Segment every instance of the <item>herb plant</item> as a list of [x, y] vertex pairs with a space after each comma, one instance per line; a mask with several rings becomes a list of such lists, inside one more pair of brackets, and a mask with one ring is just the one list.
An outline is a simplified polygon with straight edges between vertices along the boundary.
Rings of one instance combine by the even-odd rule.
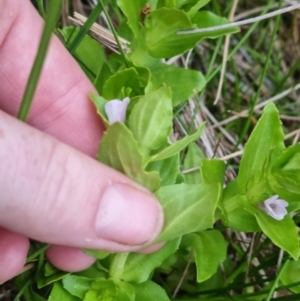
[[[180, 31], [195, 28], [204, 28], [230, 23], [227, 19], [220, 17], [205, 9], [210, 0], [154, 0], [146, 1], [118, 0], [109, 4], [119, 13], [117, 34], [130, 42], [130, 53], [125, 53], [119, 43], [119, 54], [111, 53], [107, 56], [102, 45], [86, 34], [94, 20], [103, 12], [109, 17], [105, 9], [106, 1], [99, 1], [81, 30], [72, 26], [62, 28], [58, 31], [64, 38], [65, 44], [93, 83], [100, 95], [89, 95], [106, 127], [106, 131], [100, 143], [97, 160], [121, 172], [152, 191], [160, 201], [164, 211], [165, 219], [163, 231], [155, 243], [165, 242], [164, 247], [151, 254], [127, 253], [115, 254], [100, 250], [84, 250], [97, 258], [97, 262], [87, 270], [73, 274], [60, 271], [44, 260], [43, 253], [45, 247], [33, 242], [27, 263], [33, 262], [36, 267], [18, 276], [15, 282], [25, 300], [108, 301], [169, 301], [186, 265], [193, 264], [193, 270], [182, 283], [181, 300], [269, 300], [278, 282], [287, 286], [295, 282], [291, 275], [299, 269], [299, 246], [297, 220], [294, 213], [300, 208], [300, 143], [286, 147], [279, 113], [273, 103], [266, 105], [260, 118], [246, 143], [236, 179], [225, 180], [226, 163], [220, 159], [205, 156], [197, 143], [205, 128], [205, 122], [198, 127], [192, 126], [185, 137], [174, 141], [172, 135], [174, 116], [179, 108], [183, 107], [188, 99], [200, 92], [206, 84], [207, 75], [200, 72], [167, 64], [165, 60], [192, 51], [196, 44], [205, 39], [213, 39], [238, 32], [240, 28], [234, 27], [199, 33], [179, 35]], [[258, 240], [264, 236], [284, 252], [284, 264], [277, 278], [266, 285], [268, 290], [253, 297], [245, 284], [242, 299], [231, 299], [226, 295], [237, 274], [245, 272], [245, 264], [233, 272], [228, 247], [228, 241], [223, 234], [224, 228], [255, 234]], [[296, 293], [300, 292], [300, 285], [290, 288]], [[224, 290], [213, 290], [220, 287], [229, 288]], [[223, 280], [222, 273], [230, 276]], [[245, 283], [250, 278], [245, 273]], [[252, 255], [249, 247], [249, 262]], [[191, 172], [184, 172], [195, 167]]]

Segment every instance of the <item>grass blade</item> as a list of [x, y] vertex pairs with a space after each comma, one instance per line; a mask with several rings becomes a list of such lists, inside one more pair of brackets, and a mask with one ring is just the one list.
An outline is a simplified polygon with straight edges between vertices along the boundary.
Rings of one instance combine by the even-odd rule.
[[17, 116], [21, 121], [26, 121], [30, 110], [39, 79], [47, 52], [51, 37], [53, 31], [56, 25], [60, 12], [61, 8], [62, 0], [56, 1], [51, 1], [49, 5], [49, 9], [46, 18], [46, 20], [37, 55], [31, 71], [25, 91]]
[[94, 22], [96, 22], [97, 18], [98, 18], [102, 11], [102, 4], [98, 2], [86, 21], [80, 29], [78, 33], [70, 45], [68, 46], [67, 47], [70, 53], [73, 54], [80, 43], [84, 37], [89, 31]]

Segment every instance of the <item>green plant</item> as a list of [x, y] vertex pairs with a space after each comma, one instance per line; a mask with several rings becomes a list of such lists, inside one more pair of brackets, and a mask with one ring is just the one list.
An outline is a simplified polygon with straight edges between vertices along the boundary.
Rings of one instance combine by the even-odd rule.
[[[131, 42], [130, 54], [111, 54], [107, 59], [101, 46], [89, 37], [71, 27], [60, 29], [66, 42], [101, 96], [89, 95], [106, 126], [106, 132], [100, 144], [97, 160], [127, 175], [153, 192], [161, 202], [165, 216], [164, 229], [156, 242], [167, 242], [160, 250], [152, 254], [112, 254], [101, 251], [85, 251], [98, 258], [98, 262], [84, 272], [72, 274], [59, 271], [43, 260], [42, 252], [38, 253], [40, 262], [36, 280], [30, 270], [15, 279], [17, 286], [23, 289], [24, 297], [29, 300], [118, 300], [123, 301], [170, 300], [170, 293], [178, 279], [183, 265], [187, 262], [195, 264], [194, 276], [198, 283], [204, 283], [201, 294], [212, 300], [226, 300], [226, 294], [218, 299], [216, 288], [221, 285], [229, 290], [237, 275], [246, 271], [245, 261], [233, 272], [227, 253], [228, 243], [222, 234], [223, 226], [243, 232], [255, 232], [258, 237], [263, 233], [274, 244], [286, 252], [294, 261], [287, 261], [280, 276], [285, 285], [292, 284], [287, 271], [298, 268], [299, 251], [298, 230], [293, 214], [299, 207], [299, 189], [300, 145], [296, 144], [285, 148], [282, 127], [276, 107], [272, 104], [268, 104], [245, 146], [237, 177], [224, 185], [226, 165], [222, 160], [205, 157], [195, 142], [201, 135], [206, 124], [201, 124], [193, 133], [173, 143], [169, 141], [176, 109], [204, 88], [208, 76], [196, 71], [165, 64], [160, 60], [188, 52], [203, 39], [214, 38], [239, 31], [237, 27], [189, 35], [177, 35], [178, 31], [197, 27], [201, 28], [224, 24], [230, 21], [202, 9], [209, 1], [198, 0], [176, 1], [140, 1], [118, 0], [113, 6], [122, 11], [119, 33]], [[184, 289], [191, 294], [182, 300], [197, 300], [199, 293], [197, 285], [192, 286], [188, 278]], [[241, 300], [256, 300], [252, 291], [246, 291]], [[151, 3], [151, 12], [141, 18], [141, 14], [147, 3]], [[220, 263], [225, 273], [232, 275], [223, 283]], [[197, 166], [197, 170], [192, 173], [184, 174], [182, 170]], [[100, 1], [95, 10], [99, 13], [104, 7]], [[276, 203], [276, 194], [287, 203]], [[263, 298], [269, 292], [263, 291], [258, 297]], [[44, 293], [43, 289], [50, 286], [52, 291]], [[272, 293], [278, 281], [278, 277], [271, 288]], [[297, 285], [293, 290], [298, 293]]]

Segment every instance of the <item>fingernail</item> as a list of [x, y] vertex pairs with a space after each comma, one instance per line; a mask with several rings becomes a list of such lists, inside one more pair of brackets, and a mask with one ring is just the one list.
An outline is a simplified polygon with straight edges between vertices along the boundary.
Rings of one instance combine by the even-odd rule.
[[152, 241], [158, 237], [163, 225], [163, 215], [161, 207], [155, 197], [149, 192], [143, 191], [128, 185], [122, 184], [112, 184], [111, 186], [107, 187], [102, 196], [96, 217], [95, 226], [96, 233], [99, 237], [119, 243], [129, 245], [138, 245], [145, 244]]

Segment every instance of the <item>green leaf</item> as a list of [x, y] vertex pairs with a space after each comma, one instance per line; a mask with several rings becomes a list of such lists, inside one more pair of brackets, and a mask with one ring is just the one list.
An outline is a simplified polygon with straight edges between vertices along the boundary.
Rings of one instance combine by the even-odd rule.
[[[102, 92], [103, 97], [108, 100], [117, 99], [122, 99], [128, 96], [132, 97], [138, 95], [142, 94], [143, 90], [142, 84], [140, 82], [139, 75], [135, 68], [131, 68], [125, 69], [117, 72], [108, 78], [103, 87]], [[125, 95], [124, 90], [132, 91], [127, 95]]]
[[144, 161], [139, 149], [136, 141], [132, 133], [124, 124], [116, 122], [110, 126], [105, 133], [101, 141], [97, 158], [101, 162], [125, 174], [139, 183], [153, 191], [157, 190], [160, 185], [159, 173], [155, 172], [147, 172], [144, 168]]
[[[276, 179], [278, 184], [288, 193], [290, 193], [298, 196], [298, 200], [299, 200], [300, 192], [299, 182], [295, 180], [295, 178], [299, 176], [296, 173], [294, 179], [288, 177], [283, 173], [277, 173], [273, 175]], [[298, 168], [298, 172], [299, 174], [299, 170]]]
[[180, 159], [179, 154], [176, 155], [163, 160], [150, 162], [147, 166], [147, 171], [155, 171], [159, 172], [161, 180], [161, 186], [165, 186], [175, 184], [178, 172], [179, 172], [180, 164]]
[[92, 284], [92, 289], [87, 292], [83, 301], [93, 301], [97, 300], [106, 301], [134, 301], [135, 295], [134, 289], [131, 284], [122, 282], [114, 282], [113, 279], [104, 279], [96, 281]]
[[183, 174], [180, 172], [179, 172], [176, 177], [175, 185], [176, 184], [180, 184], [185, 183], [185, 179]]
[[[99, 299], [99, 295], [97, 291], [93, 290], [89, 290], [91, 291], [88, 291], [83, 300], [84, 301], [93, 301]], [[109, 296], [103, 296], [103, 293], [101, 297], [103, 301], [112, 301], [112, 298]]]
[[176, 0], [158, 0], [157, 3], [157, 8], [166, 7], [172, 8], [173, 7], [177, 7], [176, 2]]
[[228, 244], [221, 233], [215, 229], [210, 231], [203, 231], [199, 233], [195, 233], [189, 234], [183, 237], [183, 246], [188, 247], [193, 249], [197, 270], [197, 281], [202, 282], [210, 278], [217, 271], [219, 264], [223, 262], [226, 259], [227, 247]]
[[205, 78], [201, 72], [194, 70], [186, 69], [175, 66], [162, 63], [160, 59], [153, 58], [148, 52], [139, 45], [135, 47], [130, 55], [130, 59], [133, 61], [135, 65], [139, 65], [147, 67], [151, 71], [152, 77], [151, 75], [152, 88], [153, 90], [159, 88], [164, 84], [172, 89], [172, 93], [173, 101], [173, 107], [185, 101], [197, 93], [202, 90], [206, 83]]
[[72, 295], [66, 290], [65, 290], [60, 282], [56, 282], [53, 287], [49, 296], [48, 301], [80, 301], [80, 299]]
[[200, 9], [205, 6], [205, 5], [211, 1], [211, 0], [198, 0], [194, 1], [190, 1], [195, 3], [191, 6], [191, 5], [188, 6], [189, 8], [188, 12], [187, 10], [187, 15], [192, 18], [198, 11]]
[[[297, 194], [297, 188], [293, 182], [289, 182], [287, 178], [285, 177], [280, 177], [279, 173], [276, 173], [276, 177], [270, 174], [267, 180], [270, 187], [272, 191], [271, 192], [268, 196], [273, 195], [279, 195], [279, 198], [285, 200], [289, 202], [288, 212], [292, 212], [296, 210], [300, 209], [300, 197], [298, 192]], [[283, 185], [279, 184], [282, 183]]]
[[106, 61], [107, 62], [103, 62], [102, 66], [93, 82], [94, 86], [99, 94], [101, 95], [102, 93], [103, 87], [105, 83], [108, 79], [113, 73], [110, 66], [108, 62]]
[[186, 45], [186, 43], [181, 43], [181, 38], [175, 33], [180, 29], [192, 28], [192, 24], [187, 15], [183, 11], [173, 8], [161, 8], [156, 10], [146, 17], [145, 22], [145, 35], [146, 45], [149, 52], [153, 57], [162, 58], [166, 57], [167, 58], [180, 54], [188, 50], [194, 46], [194, 42], [193, 44]]
[[98, 250], [88, 249], [84, 249], [84, 252], [88, 255], [89, 255], [98, 259], [103, 259], [109, 256], [110, 254], [110, 252]]
[[[163, 64], [160, 59], [155, 58], [150, 55], [147, 49], [148, 48], [143, 47], [138, 43], [133, 43], [132, 52], [128, 54], [128, 55], [130, 59], [134, 64], [138, 66], [142, 66], [150, 69], [152, 67], [155, 65], [159, 64]], [[153, 73], [151, 69], [151, 73]]]
[[108, 121], [107, 116], [105, 110], [105, 104], [107, 103], [106, 99], [105, 99], [102, 97], [92, 93], [90, 93], [89, 96], [92, 101], [96, 107], [97, 111], [101, 118], [104, 123], [104, 124], [107, 129], [110, 125], [110, 124]]
[[158, 153], [154, 155], [150, 158], [150, 161], [154, 161], [161, 160], [168, 158], [177, 154], [186, 147], [192, 142], [198, 139], [199, 137], [202, 133], [205, 123], [202, 123], [194, 134], [190, 135], [189, 135], [178, 141], [169, 146]]
[[150, 281], [146, 281], [146, 282], [139, 284], [132, 284], [136, 294], [136, 298], [135, 301], [168, 301], [170, 300], [164, 289], [160, 286], [154, 282]]
[[[117, 300], [116, 298], [114, 299], [112, 298], [117, 296], [118, 292], [117, 287], [116, 285], [112, 279], [101, 279], [92, 283], [92, 289], [87, 292], [83, 301], [92, 301], [99, 300], [108, 301]], [[126, 301], [128, 300], [123, 300]]]
[[146, 89], [149, 84], [151, 76], [151, 73], [149, 69], [144, 66], [140, 66], [136, 64], [128, 59], [128, 63], [130, 67], [134, 67], [136, 71], [137, 71], [139, 76], [140, 86], [145, 88]]
[[44, 266], [44, 275], [48, 277], [49, 276], [55, 275], [56, 274], [62, 271], [59, 270], [55, 267], [49, 262], [46, 262]]
[[203, 159], [200, 164], [200, 171], [203, 183], [207, 184], [220, 183], [222, 187], [223, 186], [226, 166], [224, 162], [220, 160], [216, 159]]
[[274, 176], [280, 186], [286, 190], [290, 193], [297, 195], [299, 200], [300, 190], [299, 186], [300, 178], [300, 145], [299, 143], [290, 147], [285, 150], [274, 164], [271, 170], [272, 176]]
[[174, 8], [172, 7], [177, 8], [183, 10], [190, 16], [191, 16], [195, 13], [201, 8], [207, 4], [211, 0], [158, 0], [158, 4], [157, 7], [159, 8], [163, 7]]
[[269, 154], [271, 150], [275, 153], [279, 153], [284, 149], [283, 140], [284, 135], [282, 129], [277, 109], [273, 103], [269, 103], [264, 109], [264, 112], [262, 116], [259, 120], [248, 141], [245, 146], [244, 153], [240, 164], [239, 173], [237, 179], [239, 188], [243, 194], [249, 187], [248, 183], [250, 179], [261, 173], [266, 168], [265, 163], [269, 157]]
[[200, 41], [205, 38], [215, 38], [225, 34], [232, 33], [238, 31], [238, 28], [225, 29], [212, 32], [206, 32], [180, 35], [176, 33], [181, 30], [193, 29], [195, 23], [200, 28], [230, 23], [227, 19], [215, 15], [209, 12], [202, 11], [197, 13], [196, 14], [191, 21], [188, 16], [184, 11], [173, 8], [161, 8], [154, 11], [145, 18], [145, 35], [146, 45], [149, 52], [153, 57], [162, 58], [168, 58], [185, 52], [192, 48]]
[[276, 172], [280, 173], [284, 173], [287, 177], [293, 177], [297, 176], [296, 181], [300, 180], [299, 172], [300, 164], [300, 144], [298, 143], [296, 144], [291, 146], [284, 150], [281, 155], [278, 159], [274, 164], [272, 168], [272, 173]]
[[242, 232], [255, 232], [260, 231], [260, 227], [257, 223], [255, 216], [246, 210], [244, 204], [248, 204], [248, 198], [244, 195], [240, 195], [238, 187], [237, 180], [233, 180], [227, 185], [223, 191], [222, 197], [218, 205], [219, 208], [222, 212], [222, 220], [225, 225]]
[[265, 200], [271, 196], [272, 195], [273, 195], [272, 191], [267, 182], [265, 172], [266, 174], [267, 170], [269, 164], [265, 163], [265, 168], [260, 174], [259, 171], [256, 175], [249, 179], [247, 183], [247, 190], [245, 194], [247, 198], [247, 203], [244, 203], [244, 207], [250, 209], [249, 213], [250, 212], [252, 212], [251, 205], [256, 206], [263, 200]]
[[[187, 170], [191, 168], [198, 167], [196, 166], [200, 167], [200, 163], [205, 157], [199, 146], [195, 143], [194, 142], [189, 144], [188, 149], [186, 156], [184, 160], [183, 167], [184, 170]], [[200, 171], [200, 169], [199, 168], [196, 170], [185, 174], [185, 183], [190, 184], [201, 184], [202, 182]]]
[[114, 280], [112, 279], [101, 279], [94, 282], [93, 281], [92, 288], [99, 291], [106, 290], [113, 294], [117, 291], [117, 286]]
[[91, 289], [91, 285], [94, 280], [89, 278], [72, 275], [70, 275], [66, 277], [62, 281], [64, 289], [74, 296], [79, 297], [77, 298], [83, 299], [86, 293]]
[[140, 17], [141, 11], [144, 7], [147, 1], [139, 0], [140, 1], [124, 0], [117, 0], [117, 4], [127, 18], [128, 22], [128, 26], [130, 27], [138, 41], [143, 44], [144, 40], [140, 27], [141, 21]]
[[181, 103], [185, 101], [193, 96], [203, 89], [206, 84], [205, 78], [201, 72], [193, 70], [178, 67], [171, 65], [167, 65], [160, 62], [157, 63], [148, 68], [152, 71], [152, 78], [153, 88], [156, 88], [162, 85], [163, 83], [167, 86], [171, 88], [173, 97], [173, 106], [176, 106]]
[[220, 196], [221, 189], [219, 184], [207, 185], [202, 184], [200, 185], [179, 184], [162, 187], [155, 193], [162, 206], [164, 211], [164, 221], [165, 221], [163, 230], [156, 242], [166, 241], [183, 235], [189, 233], [208, 229], [213, 226], [215, 209]]
[[133, 287], [132, 284], [131, 284], [124, 282], [120, 281], [116, 284], [118, 284], [118, 299], [117, 297], [116, 301], [135, 301], [135, 292]]
[[294, 284], [298, 282], [299, 284], [300, 280], [300, 260], [295, 261], [289, 260], [286, 264], [286, 265], [280, 276], [280, 279], [282, 283], [286, 286], [292, 286], [288, 289], [295, 293], [300, 293], [300, 285], [295, 286]]
[[[227, 19], [223, 17], [218, 16], [209, 11], [198, 11], [191, 19], [192, 23], [198, 26], [196, 27], [199, 28], [207, 28], [216, 26], [223, 25], [230, 23], [231, 22]], [[213, 39], [225, 35], [238, 32], [240, 31], [239, 27], [236, 26], [231, 28], [215, 30], [215, 31], [196, 33], [191, 35], [199, 36], [198, 37], [198, 39], [203, 40], [201, 39], [208, 38]], [[192, 15], [195, 11], [191, 11], [190, 14]]]
[[78, 272], [75, 273], [77, 274], [71, 274], [74, 275], [91, 279], [96, 280], [102, 279], [107, 277], [108, 271], [101, 265], [99, 261], [95, 261], [97, 262], [85, 270]]
[[67, 272], [61, 271], [56, 268], [53, 266], [48, 262], [47, 262], [44, 267], [44, 276], [43, 274], [39, 275], [39, 277], [37, 281], [37, 286], [38, 288], [42, 288], [48, 285], [58, 281], [69, 275], [71, 273]]
[[[256, 232], [261, 230], [254, 216], [247, 211], [243, 208], [242, 203], [249, 202], [245, 196], [238, 194], [231, 197], [225, 197], [222, 201], [222, 205], [220, 208], [223, 214], [222, 216], [222, 220], [225, 225], [239, 231], [246, 232]], [[226, 194], [226, 189], [225, 192]]]
[[[73, 54], [75, 58], [91, 81], [94, 81], [106, 59], [102, 45], [98, 42], [87, 35], [85, 35], [79, 46], [76, 49], [75, 53]], [[65, 41], [71, 42], [75, 39], [80, 29], [72, 26], [70, 27], [64, 27], [61, 31], [64, 37]]]
[[122, 279], [129, 282], [141, 283], [149, 279], [150, 276], [154, 269], [158, 267], [162, 264], [164, 260], [176, 252], [179, 247], [180, 242], [182, 238], [178, 238], [168, 242], [160, 249], [154, 253], [146, 254], [130, 253], [125, 264], [122, 276]]
[[163, 145], [166, 142], [171, 130], [173, 117], [172, 102], [172, 98], [170, 88], [163, 87], [159, 89], [141, 97], [134, 106], [130, 114], [128, 122], [129, 127], [142, 149], [150, 150], [151, 149], [156, 149]]
[[300, 253], [298, 233], [298, 229], [289, 215], [286, 215], [283, 220], [279, 221], [274, 219], [259, 209], [257, 209], [255, 215], [258, 223], [265, 235], [271, 239], [273, 243], [287, 252], [296, 260], [298, 260]]

